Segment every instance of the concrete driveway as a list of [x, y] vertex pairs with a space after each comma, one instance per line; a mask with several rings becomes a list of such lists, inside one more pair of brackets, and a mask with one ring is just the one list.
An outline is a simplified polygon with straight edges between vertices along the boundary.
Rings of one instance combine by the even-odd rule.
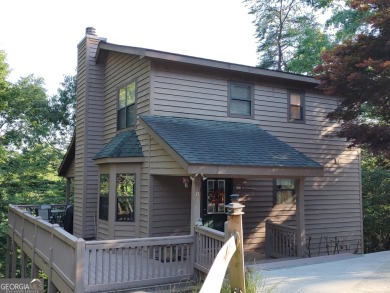
[[273, 262], [269, 263], [259, 263], [250, 268], [261, 272], [265, 279], [265, 289], [276, 284], [275, 292], [290, 293], [288, 292], [321, 293], [329, 292], [336, 293], [346, 293], [350, 292], [357, 293], [373, 293], [390, 292], [390, 251], [382, 252], [363, 255], [343, 254], [329, 256]]

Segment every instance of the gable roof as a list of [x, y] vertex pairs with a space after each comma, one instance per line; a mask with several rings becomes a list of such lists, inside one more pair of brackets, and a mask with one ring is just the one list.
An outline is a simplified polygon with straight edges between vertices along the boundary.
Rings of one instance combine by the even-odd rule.
[[290, 73], [279, 71], [244, 65], [208, 59], [173, 53], [155, 50], [139, 47], [127, 46], [109, 43], [104, 40], [101, 40], [96, 51], [95, 59], [97, 63], [104, 63], [108, 53], [108, 51], [112, 51], [120, 53], [136, 55], [140, 56], [141, 59], [146, 57], [152, 59], [163, 60], [172, 62], [190, 64], [211, 68], [225, 70], [233, 72], [252, 74], [273, 79], [279, 79], [293, 81], [308, 84], [312, 86], [316, 86], [320, 83], [312, 77], [303, 75]]
[[136, 133], [133, 129], [132, 131], [127, 131], [118, 133], [93, 159], [96, 160], [106, 158], [115, 158], [136, 157], [143, 157], [142, 147], [141, 146]]
[[[283, 169], [290, 168], [299, 169], [316, 170], [314, 177], [322, 173], [323, 167], [316, 162], [282, 141], [263, 130], [259, 126], [249, 123], [230, 122], [176, 117], [141, 115], [141, 118], [147, 128], [159, 141], [164, 146], [179, 157], [183, 167], [187, 168], [190, 166], [204, 166], [198, 170], [205, 170], [205, 166], [213, 166], [221, 170], [220, 166], [227, 166], [253, 168]], [[197, 168], [189, 168], [194, 170]]]
[[59, 168], [58, 169], [58, 176], [66, 176], [67, 171], [75, 157], [75, 148], [76, 132], [74, 131], [71, 141], [63, 158]]

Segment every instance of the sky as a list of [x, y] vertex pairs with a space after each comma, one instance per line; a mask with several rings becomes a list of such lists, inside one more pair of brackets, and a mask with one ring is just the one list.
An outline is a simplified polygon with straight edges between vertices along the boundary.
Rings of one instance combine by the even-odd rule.
[[15, 82], [20, 78], [32, 74], [45, 79], [45, 86], [49, 95], [55, 94], [65, 75], [75, 75], [77, 63], [77, 45], [85, 35], [85, 27], [94, 27], [98, 36], [106, 38], [111, 43], [152, 49], [217, 60], [253, 66], [257, 65], [255, 30], [253, 15], [248, 14], [249, 9], [240, 0], [77, 0], [1, 0], [0, 33], [0, 50], [4, 50], [7, 55], [7, 61], [12, 70], [9, 81]]

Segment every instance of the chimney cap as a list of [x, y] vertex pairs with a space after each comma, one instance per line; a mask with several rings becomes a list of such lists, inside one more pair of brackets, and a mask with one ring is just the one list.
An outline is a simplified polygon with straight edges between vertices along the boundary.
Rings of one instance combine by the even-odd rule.
[[93, 27], [87, 27], [86, 30], [86, 35], [91, 35], [96, 36], [96, 29]]

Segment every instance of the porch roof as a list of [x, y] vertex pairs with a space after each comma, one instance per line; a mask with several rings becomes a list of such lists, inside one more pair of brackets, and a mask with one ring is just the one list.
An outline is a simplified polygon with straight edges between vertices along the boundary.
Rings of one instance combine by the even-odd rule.
[[[272, 175], [278, 175], [296, 174], [296, 176], [315, 176], [322, 175], [324, 169], [321, 165], [262, 129], [255, 124], [234, 122], [162, 116], [141, 115], [141, 120], [149, 131], [177, 160], [189, 173], [220, 174], [236, 173], [241, 174], [242, 172], [257, 175], [261, 173]], [[305, 172], [290, 172], [294, 169], [305, 170]], [[228, 166], [236, 168], [228, 168]]]

